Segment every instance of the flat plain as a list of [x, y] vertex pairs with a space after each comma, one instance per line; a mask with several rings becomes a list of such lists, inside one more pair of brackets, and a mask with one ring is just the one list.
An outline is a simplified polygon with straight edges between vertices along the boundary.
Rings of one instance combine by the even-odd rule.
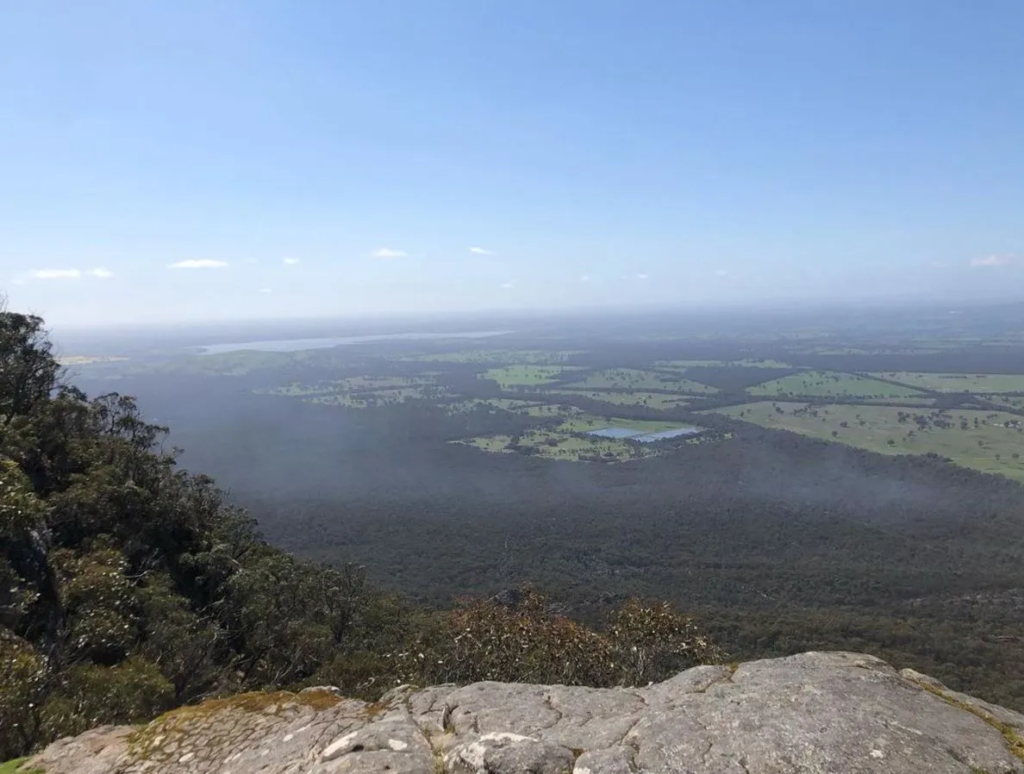
[[482, 379], [494, 380], [503, 389], [522, 387], [534, 387], [551, 383], [565, 378], [572, 369], [565, 366], [523, 365], [510, 365], [502, 367], [489, 369], [478, 376]]
[[787, 430], [811, 437], [838, 442], [881, 454], [938, 454], [966, 467], [991, 473], [999, 473], [1024, 482], [1024, 461], [1020, 458], [1024, 447], [1024, 417], [1010, 413], [968, 410], [902, 409], [897, 407], [836, 404], [815, 405], [804, 402], [760, 401], [747, 404], [714, 410], [714, 412], [772, 429]]
[[953, 373], [877, 372], [875, 376], [922, 389], [943, 392], [965, 392], [983, 394], [1024, 392], [1024, 375]]
[[[453, 419], [473, 411], [476, 418], [462, 443], [486, 451], [516, 452], [548, 459], [611, 462], [667, 454], [680, 443], [722, 440], [729, 429], [643, 448], [624, 439], [588, 436], [590, 431], [608, 428], [653, 432], [676, 429], [709, 414], [886, 454], [936, 454], [967, 467], [1024, 481], [1022, 422], [1024, 418], [1024, 374], [990, 374], [975, 372], [813, 368], [801, 362], [799, 342], [789, 348], [794, 357], [690, 358], [631, 358], [628, 367], [586, 367], [587, 352], [580, 349], [464, 350], [395, 358], [389, 369], [413, 369], [405, 375], [369, 373], [331, 380], [284, 383], [266, 392], [352, 410], [379, 409], [410, 403], [439, 403]], [[856, 359], [922, 357], [949, 350], [932, 342], [928, 347], [816, 347], [812, 357]], [[784, 375], [758, 382], [758, 371], [785, 369]], [[698, 374], [722, 386], [718, 387], [690, 378]], [[475, 373], [478, 390], [464, 380]], [[415, 362], [427, 364], [429, 371], [416, 370]], [[454, 389], [448, 374], [459, 373]], [[986, 412], [985, 405], [1002, 409]]]
[[597, 371], [587, 375], [579, 381], [571, 382], [568, 387], [584, 389], [591, 388], [633, 391], [666, 390], [686, 394], [715, 393], [716, 388], [678, 376], [655, 371], [630, 368], [617, 368]]
[[761, 395], [833, 397], [893, 398], [921, 396], [921, 392], [915, 389], [851, 374], [819, 371], [805, 371], [776, 379], [748, 388], [748, 392], [753, 395]]

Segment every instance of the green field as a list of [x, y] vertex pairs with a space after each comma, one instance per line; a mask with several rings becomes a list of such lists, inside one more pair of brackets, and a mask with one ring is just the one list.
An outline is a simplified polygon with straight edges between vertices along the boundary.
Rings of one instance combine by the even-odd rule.
[[578, 462], [583, 461], [620, 461], [657, 455], [655, 450], [613, 439], [566, 435], [555, 430], [538, 429], [525, 433], [520, 437], [518, 446], [514, 445], [512, 437], [505, 435], [481, 437], [455, 442], [493, 453], [514, 453], [521, 449], [528, 450], [530, 455], [547, 459]]
[[849, 397], [856, 398], [895, 398], [919, 396], [922, 394], [917, 390], [855, 375], [823, 371], [806, 371], [762, 383], [748, 388], [747, 392], [752, 395], [775, 396]]
[[409, 377], [373, 377], [357, 376], [338, 380], [304, 383], [294, 381], [282, 386], [266, 391], [266, 394], [294, 397], [343, 393], [353, 393], [395, 389], [420, 388], [434, 385], [437, 381], [426, 374]]
[[686, 398], [664, 393], [656, 393], [640, 391], [595, 391], [562, 389], [550, 390], [550, 395], [575, 395], [616, 405], [643, 406], [659, 410], [686, 406], [690, 401]]
[[622, 368], [620, 369], [608, 369], [594, 372], [577, 382], [570, 383], [573, 389], [602, 388], [624, 391], [649, 390], [669, 390], [681, 393], [699, 393], [703, 394], [717, 392], [715, 388], [680, 377], [645, 370]]
[[580, 413], [580, 409], [572, 406], [557, 404], [540, 404], [538, 405], [524, 406], [512, 410], [516, 413], [534, 417], [539, 417], [544, 418], [548, 417], [569, 416]]
[[580, 413], [580, 409], [570, 405], [555, 404], [538, 401], [532, 401], [503, 398], [493, 398], [489, 399], [468, 399], [455, 401], [445, 404], [448, 414], [458, 414], [483, 408], [487, 408], [493, 411], [507, 411], [528, 416], [546, 418], [570, 415]]
[[1002, 395], [988, 395], [987, 397], [991, 402], [1011, 408], [1020, 410], [1024, 408], [1024, 396]]
[[787, 430], [884, 454], [915, 454], [936, 453], [963, 466], [1024, 481], [1024, 462], [1020, 456], [1024, 449], [1024, 418], [1003, 412], [990, 412], [975, 410], [941, 410], [855, 405], [833, 405], [816, 406], [801, 402], [762, 401], [720, 409], [714, 412], [769, 428]]
[[880, 372], [873, 375], [923, 389], [944, 392], [968, 392], [982, 394], [1024, 392], [1024, 375], [981, 374], [932, 373], [896, 372]]
[[324, 405], [339, 406], [350, 408], [371, 408], [404, 403], [413, 400], [438, 400], [444, 398], [447, 394], [443, 388], [437, 387], [414, 387], [387, 389], [356, 393], [340, 393], [312, 395], [304, 399], [308, 402]]
[[511, 365], [505, 367], [490, 369], [480, 374], [478, 378], [496, 381], [502, 389], [521, 387], [533, 387], [551, 383], [559, 380], [566, 376], [565, 372], [573, 369], [561, 366], [523, 365]]

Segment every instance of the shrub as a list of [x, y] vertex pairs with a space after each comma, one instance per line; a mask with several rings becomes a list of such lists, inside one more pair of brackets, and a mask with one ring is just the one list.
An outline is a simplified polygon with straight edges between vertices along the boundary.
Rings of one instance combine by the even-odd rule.
[[51, 739], [79, 733], [97, 725], [134, 723], [150, 719], [170, 707], [174, 694], [172, 686], [155, 665], [140, 657], [132, 657], [112, 667], [87, 664], [74, 667], [64, 673], [60, 685], [47, 699], [40, 712], [40, 724], [44, 736]]
[[47, 667], [45, 660], [35, 652], [27, 642], [0, 628], [0, 759], [11, 758], [32, 747], [38, 736], [38, 709], [45, 690]]
[[415, 636], [402, 651], [386, 656], [391, 664], [392, 683], [407, 682], [420, 684], [463, 683], [486, 680], [599, 686], [640, 685], [670, 677], [680, 670], [702, 663], [714, 663], [722, 659], [719, 651], [690, 619], [673, 611], [668, 604], [646, 605], [632, 599], [612, 614], [607, 631], [597, 632], [550, 610], [541, 594], [526, 587], [511, 604], [495, 599], [466, 601], [456, 609], [434, 619], [431, 625], [417, 627]]

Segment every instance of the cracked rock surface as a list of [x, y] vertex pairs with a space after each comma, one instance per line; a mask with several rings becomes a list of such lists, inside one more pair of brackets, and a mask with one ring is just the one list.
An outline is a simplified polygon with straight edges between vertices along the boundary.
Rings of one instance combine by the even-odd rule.
[[748, 662], [737, 667], [711, 666], [692, 668], [665, 682], [638, 689], [597, 689], [484, 682], [461, 687], [398, 688], [373, 705], [340, 698], [328, 688], [299, 693], [251, 694], [174, 711], [138, 729], [104, 727], [53, 744], [26, 764], [52, 774], [314, 774], [381, 772], [397, 774], [567, 774], [658, 774], [662, 772], [711, 772], [724, 774], [872, 772], [958, 774], [1024, 774], [1024, 715], [950, 691], [931, 678], [909, 670], [898, 672], [875, 657], [849, 653], [807, 653], [786, 658]]

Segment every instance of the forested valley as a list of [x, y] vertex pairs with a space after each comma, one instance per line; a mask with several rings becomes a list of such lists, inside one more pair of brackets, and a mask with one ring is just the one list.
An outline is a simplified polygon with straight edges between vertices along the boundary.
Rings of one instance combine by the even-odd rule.
[[165, 446], [166, 428], [144, 421], [134, 398], [112, 392], [91, 398], [67, 382], [39, 318], [0, 310], [0, 761], [22, 755], [51, 741], [105, 723], [138, 723], [181, 704], [250, 690], [295, 689], [312, 684], [335, 684], [348, 695], [374, 699], [396, 684], [497, 679], [593, 684], [643, 684], [689, 665], [722, 659], [719, 651], [689, 618], [664, 605], [628, 600], [613, 611], [598, 631], [565, 618], [532, 588], [511, 589], [498, 598], [467, 600], [446, 610], [431, 610], [369, 585], [361, 568], [349, 565], [333, 567], [298, 560], [263, 541], [251, 516], [227, 503], [211, 478], [178, 469], [175, 451]]
[[[175, 705], [242, 691], [332, 684], [351, 695], [374, 699], [396, 683], [498, 679], [606, 685], [647, 682], [699, 661], [742, 660], [819, 649], [864, 650], [1007, 706], [1024, 707], [1023, 487], [1015, 480], [1017, 439], [1019, 342], [961, 343], [962, 331], [901, 331], [916, 344], [899, 345], [864, 327], [840, 342], [830, 333], [765, 342], [749, 329], [685, 338], [650, 335], [650, 320], [628, 330], [600, 331], [588, 320], [560, 335], [536, 329], [485, 340], [385, 341], [292, 352], [229, 351], [208, 355], [137, 343], [81, 350], [99, 355], [85, 368], [53, 347], [39, 318], [8, 312], [2, 315], [0, 559], [0, 758], [100, 723], [141, 721]], [[634, 440], [589, 440], [602, 424], [627, 434], [698, 425], [700, 432], [647, 445]], [[966, 466], [932, 451], [922, 440], [969, 455]]]

